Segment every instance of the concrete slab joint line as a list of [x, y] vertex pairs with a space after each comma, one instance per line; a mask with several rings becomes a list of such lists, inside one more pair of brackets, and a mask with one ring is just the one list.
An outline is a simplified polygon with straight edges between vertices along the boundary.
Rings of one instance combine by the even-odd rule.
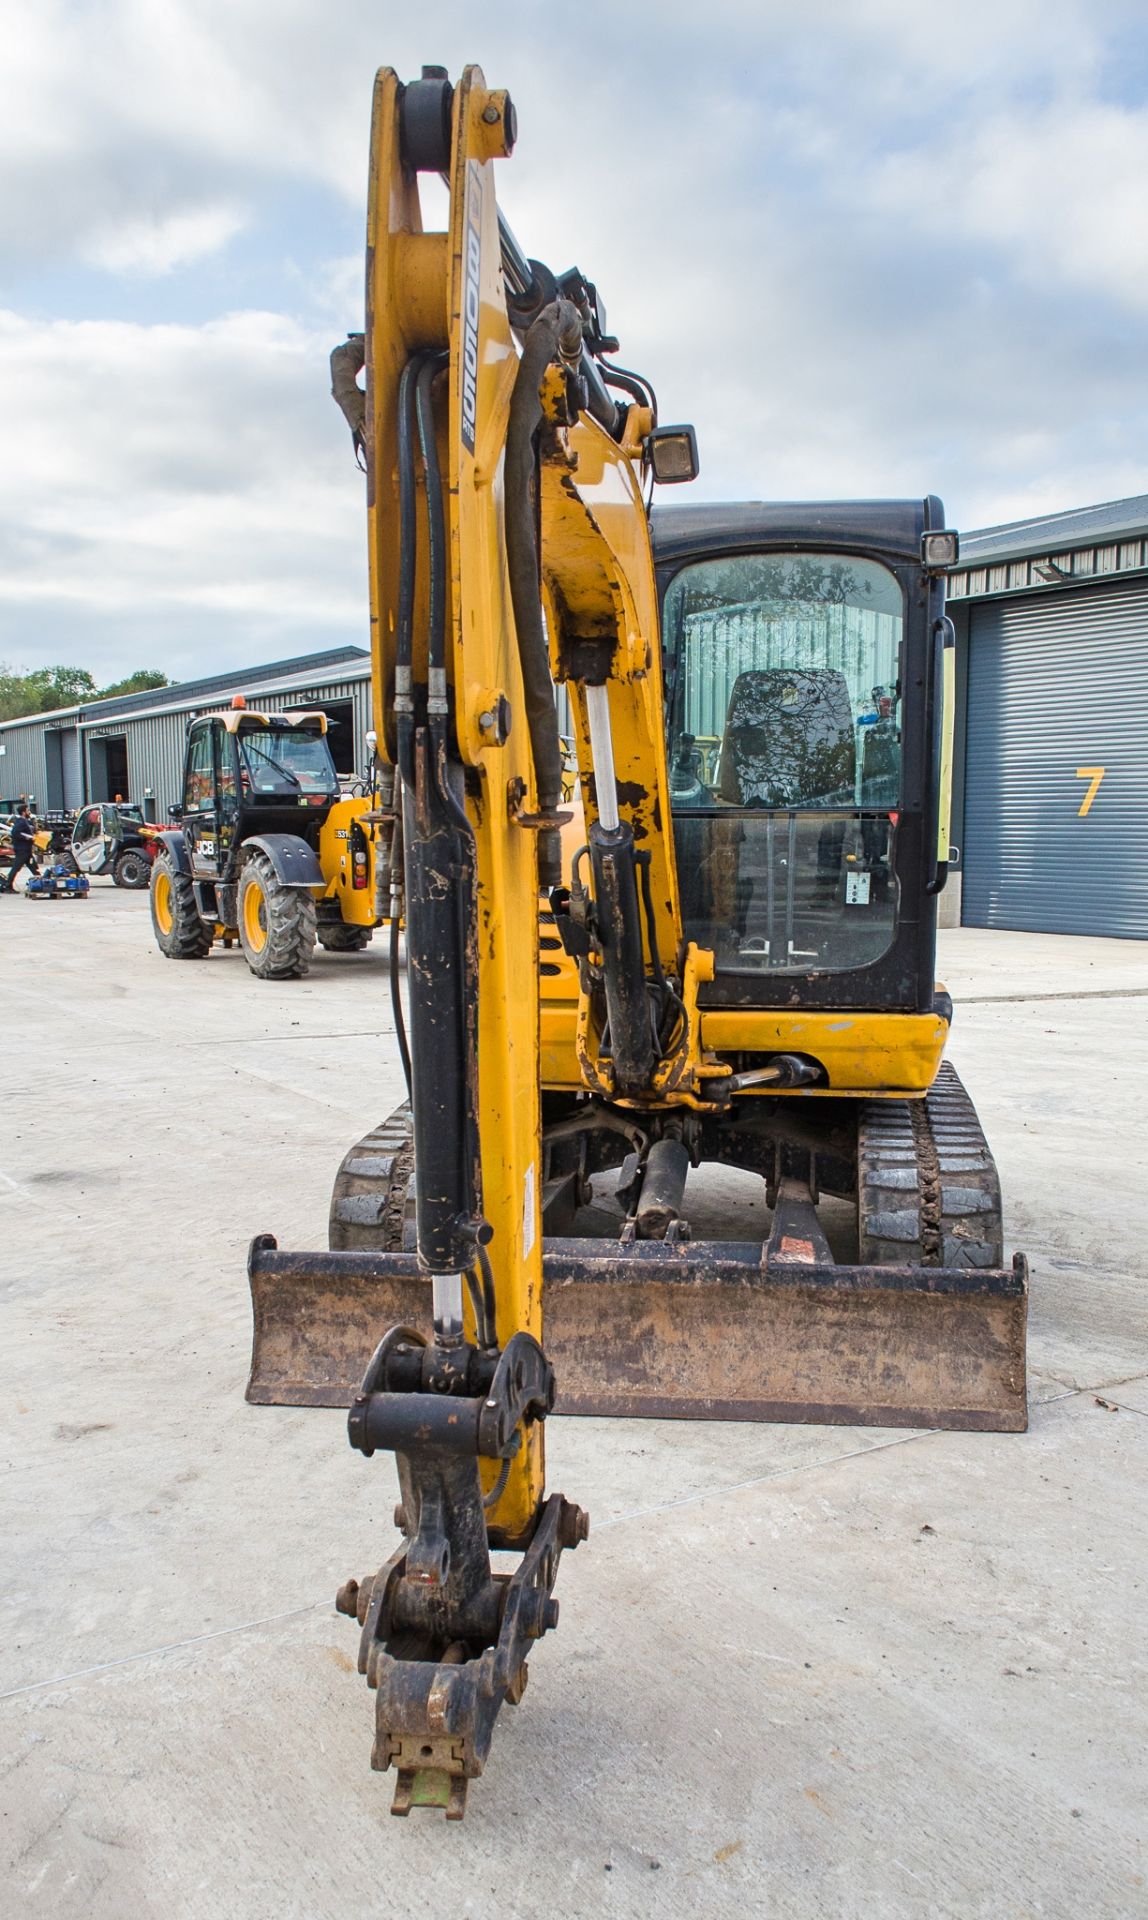
[[[670, 1511], [735, 1494], [776, 1479], [830, 1467], [927, 1437], [932, 1430], [919, 1430], [834, 1455], [827, 1459], [788, 1464], [761, 1475], [720, 1487], [703, 1489], [676, 1499], [606, 1518], [597, 1526], [597, 1532]], [[204, 1643], [274, 1625], [324, 1609], [328, 1602], [316, 1601], [297, 1609], [218, 1629], [53, 1678], [35, 1682], [0, 1693], [0, 1702], [31, 1692], [62, 1686], [118, 1668], [164, 1657]]]
[[[828, 1469], [850, 1461], [864, 1459], [932, 1437], [945, 1438], [937, 1429], [920, 1429], [819, 1459], [790, 1463], [741, 1481], [695, 1491], [681, 1497], [605, 1518], [595, 1528], [597, 1534], [632, 1522], [741, 1493], [776, 1480]], [[316, 1601], [299, 1608], [218, 1629], [50, 1679], [32, 1683], [0, 1693], [0, 1702], [31, 1692], [62, 1686], [115, 1669], [160, 1658], [215, 1640], [257, 1630], [326, 1609], [327, 1602]], [[1076, 1388], [1043, 1398], [1038, 1404], [1041, 1411], [1063, 1401], [1111, 1390], [1102, 1385]], [[1124, 1410], [1139, 1413], [1139, 1409], [1130, 1407]]]
[[962, 997], [961, 1005], [983, 1005], [1056, 1001], [1076, 1001], [1135, 998], [1148, 996], [1148, 987], [1122, 987], [1118, 988], [1084, 990], [1068, 992], [1040, 992], [994, 995], [967, 995]]
[[73, 1684], [78, 1681], [120, 1668], [162, 1657], [226, 1637], [256, 1630], [306, 1616], [323, 1608], [326, 1602], [316, 1601], [299, 1608], [191, 1636], [181, 1641], [145, 1650], [42, 1681], [34, 1682], [0, 1693], [0, 1702], [33, 1692]]

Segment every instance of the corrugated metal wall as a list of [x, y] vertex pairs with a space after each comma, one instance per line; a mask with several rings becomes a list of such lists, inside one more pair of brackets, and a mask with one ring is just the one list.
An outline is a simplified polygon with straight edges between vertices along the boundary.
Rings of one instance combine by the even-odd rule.
[[962, 919], [965, 925], [1148, 938], [1148, 585], [1141, 580], [1126, 585], [972, 606], [970, 616], [965, 782]]
[[[74, 716], [61, 744], [65, 806], [77, 807], [92, 794], [90, 744], [100, 739], [122, 738], [126, 741], [128, 760], [128, 798], [138, 804], [150, 789], [161, 812], [180, 796], [185, 735], [192, 709], [108, 717], [77, 728]], [[252, 707], [273, 711], [351, 699], [354, 707], [356, 765], [366, 764], [365, 735], [371, 725], [370, 681], [368, 676], [263, 690], [254, 675], [245, 683], [235, 682]], [[60, 724], [47, 715], [42, 723], [0, 728], [0, 741], [6, 749], [0, 757], [0, 796], [12, 798], [32, 794], [41, 810], [51, 805], [45, 738]], [[208, 712], [228, 703], [231, 694], [194, 710]]]
[[38, 727], [0, 728], [0, 742], [6, 751], [0, 757], [0, 797], [14, 801], [22, 795], [34, 796], [39, 805], [46, 806], [46, 764], [43, 742], [44, 730]]
[[[112, 719], [84, 730], [86, 741], [117, 735], [126, 739], [129, 771], [129, 797], [137, 804], [150, 789], [161, 812], [180, 797], [186, 728], [193, 714], [189, 711], [178, 711], [137, 718]], [[269, 712], [304, 706], [321, 707], [328, 702], [349, 698], [354, 702], [357, 764], [365, 762], [365, 734], [370, 725], [370, 679], [356, 679], [276, 691], [260, 690], [256, 681], [244, 695], [251, 707]], [[210, 703], [195, 711], [217, 711], [217, 703]]]
[[183, 748], [188, 715], [177, 712], [136, 719], [111, 720], [99, 726], [83, 728], [88, 774], [88, 791], [91, 792], [91, 745], [100, 739], [120, 737], [126, 740], [128, 762], [128, 799], [139, 805], [147, 791], [153, 793], [160, 812], [178, 798], [181, 791]]

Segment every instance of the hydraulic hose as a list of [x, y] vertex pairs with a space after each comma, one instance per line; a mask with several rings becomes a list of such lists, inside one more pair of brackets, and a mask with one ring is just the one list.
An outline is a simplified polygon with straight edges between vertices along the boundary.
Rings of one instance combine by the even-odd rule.
[[431, 390], [433, 381], [447, 359], [446, 354], [427, 354], [419, 362], [416, 383], [416, 416], [420, 451], [423, 462], [426, 490], [429, 576], [428, 637], [428, 668], [445, 671], [446, 537], [437, 444]]
[[405, 1017], [402, 1004], [399, 968], [399, 917], [397, 913], [392, 915], [390, 926], [389, 955], [390, 990], [392, 1010], [396, 1036], [409, 1101], [412, 1096], [411, 1060], [407, 1038]]
[[658, 414], [656, 395], [652, 386], [644, 377], [614, 364], [600, 355], [596, 363], [606, 383], [615, 386], [628, 393], [641, 405], [650, 409], [656, 426]]
[[436, 354], [424, 357], [417, 376], [415, 407], [420, 451], [423, 459], [427, 509], [429, 594], [428, 603], [428, 718], [433, 746], [433, 768], [439, 794], [469, 847], [473, 844], [473, 829], [450, 784], [447, 766], [446, 602], [447, 539], [431, 388], [434, 379], [448, 357]]
[[477, 994], [474, 973], [474, 833], [453, 783], [448, 735], [447, 644], [447, 529], [434, 417], [433, 383], [446, 357], [432, 352], [407, 363], [400, 391], [400, 517], [410, 501], [410, 549], [403, 556], [413, 564], [416, 534], [415, 435], [422, 458], [428, 586], [425, 719], [416, 714], [411, 675], [411, 632], [403, 632], [404, 665], [396, 643], [396, 699], [402, 747], [408, 972], [410, 995], [410, 1048], [415, 1068], [412, 1104], [415, 1151], [417, 1234], [420, 1265], [434, 1276], [458, 1285], [460, 1306], [463, 1277], [474, 1265], [476, 1237], [484, 1227], [478, 1212], [481, 1178], [475, 1095], [477, 1076]]
[[536, 522], [537, 436], [543, 417], [540, 386], [547, 367], [557, 360], [576, 366], [580, 358], [581, 323], [573, 303], [561, 297], [542, 310], [527, 330], [510, 406], [506, 447], [506, 535], [508, 567], [539, 813], [556, 813], [561, 800], [562, 757], [547, 643], [542, 614], [540, 556]]
[[413, 700], [411, 678], [413, 650], [413, 621], [417, 552], [415, 463], [414, 456], [414, 413], [419, 359], [413, 358], [403, 367], [398, 393], [397, 451], [399, 506], [399, 585], [396, 615], [394, 705], [396, 719], [397, 763], [404, 782], [413, 782]]

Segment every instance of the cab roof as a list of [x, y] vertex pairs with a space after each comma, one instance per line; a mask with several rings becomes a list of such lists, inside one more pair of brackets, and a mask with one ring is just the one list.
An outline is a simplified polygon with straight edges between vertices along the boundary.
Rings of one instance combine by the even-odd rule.
[[227, 708], [215, 713], [198, 716], [199, 719], [220, 719], [229, 733], [239, 733], [246, 724], [253, 730], [257, 728], [286, 727], [325, 734], [328, 729], [327, 713], [319, 710], [303, 712], [265, 712], [244, 708]]
[[936, 495], [918, 499], [833, 502], [732, 502], [655, 508], [650, 519], [655, 562], [660, 565], [682, 559], [752, 550], [763, 546], [795, 546], [830, 551], [870, 553], [903, 562], [920, 561], [922, 532], [945, 527], [944, 508]]

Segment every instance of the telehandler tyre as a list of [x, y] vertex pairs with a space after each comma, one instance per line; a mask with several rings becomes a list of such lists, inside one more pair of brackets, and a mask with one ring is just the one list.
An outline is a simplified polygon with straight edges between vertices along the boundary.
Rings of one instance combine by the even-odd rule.
[[302, 977], [308, 972], [316, 939], [317, 921], [315, 901], [305, 889], [285, 887], [279, 880], [271, 860], [261, 852], [251, 852], [246, 859], [239, 884], [237, 915], [240, 943], [251, 972], [262, 979], [282, 979]]
[[115, 861], [112, 874], [114, 884], [119, 888], [131, 890], [142, 890], [148, 887], [151, 873], [151, 863], [146, 853], [136, 848], [129, 848], [122, 852]]
[[187, 960], [207, 957], [213, 943], [213, 930], [202, 921], [197, 910], [191, 878], [179, 871], [167, 854], [159, 854], [152, 868], [150, 886], [150, 906], [153, 929], [158, 946], [167, 957]]
[[342, 953], [361, 952], [371, 943], [373, 928], [348, 925], [343, 923], [327, 924], [320, 922], [317, 931], [318, 942], [326, 951]]

